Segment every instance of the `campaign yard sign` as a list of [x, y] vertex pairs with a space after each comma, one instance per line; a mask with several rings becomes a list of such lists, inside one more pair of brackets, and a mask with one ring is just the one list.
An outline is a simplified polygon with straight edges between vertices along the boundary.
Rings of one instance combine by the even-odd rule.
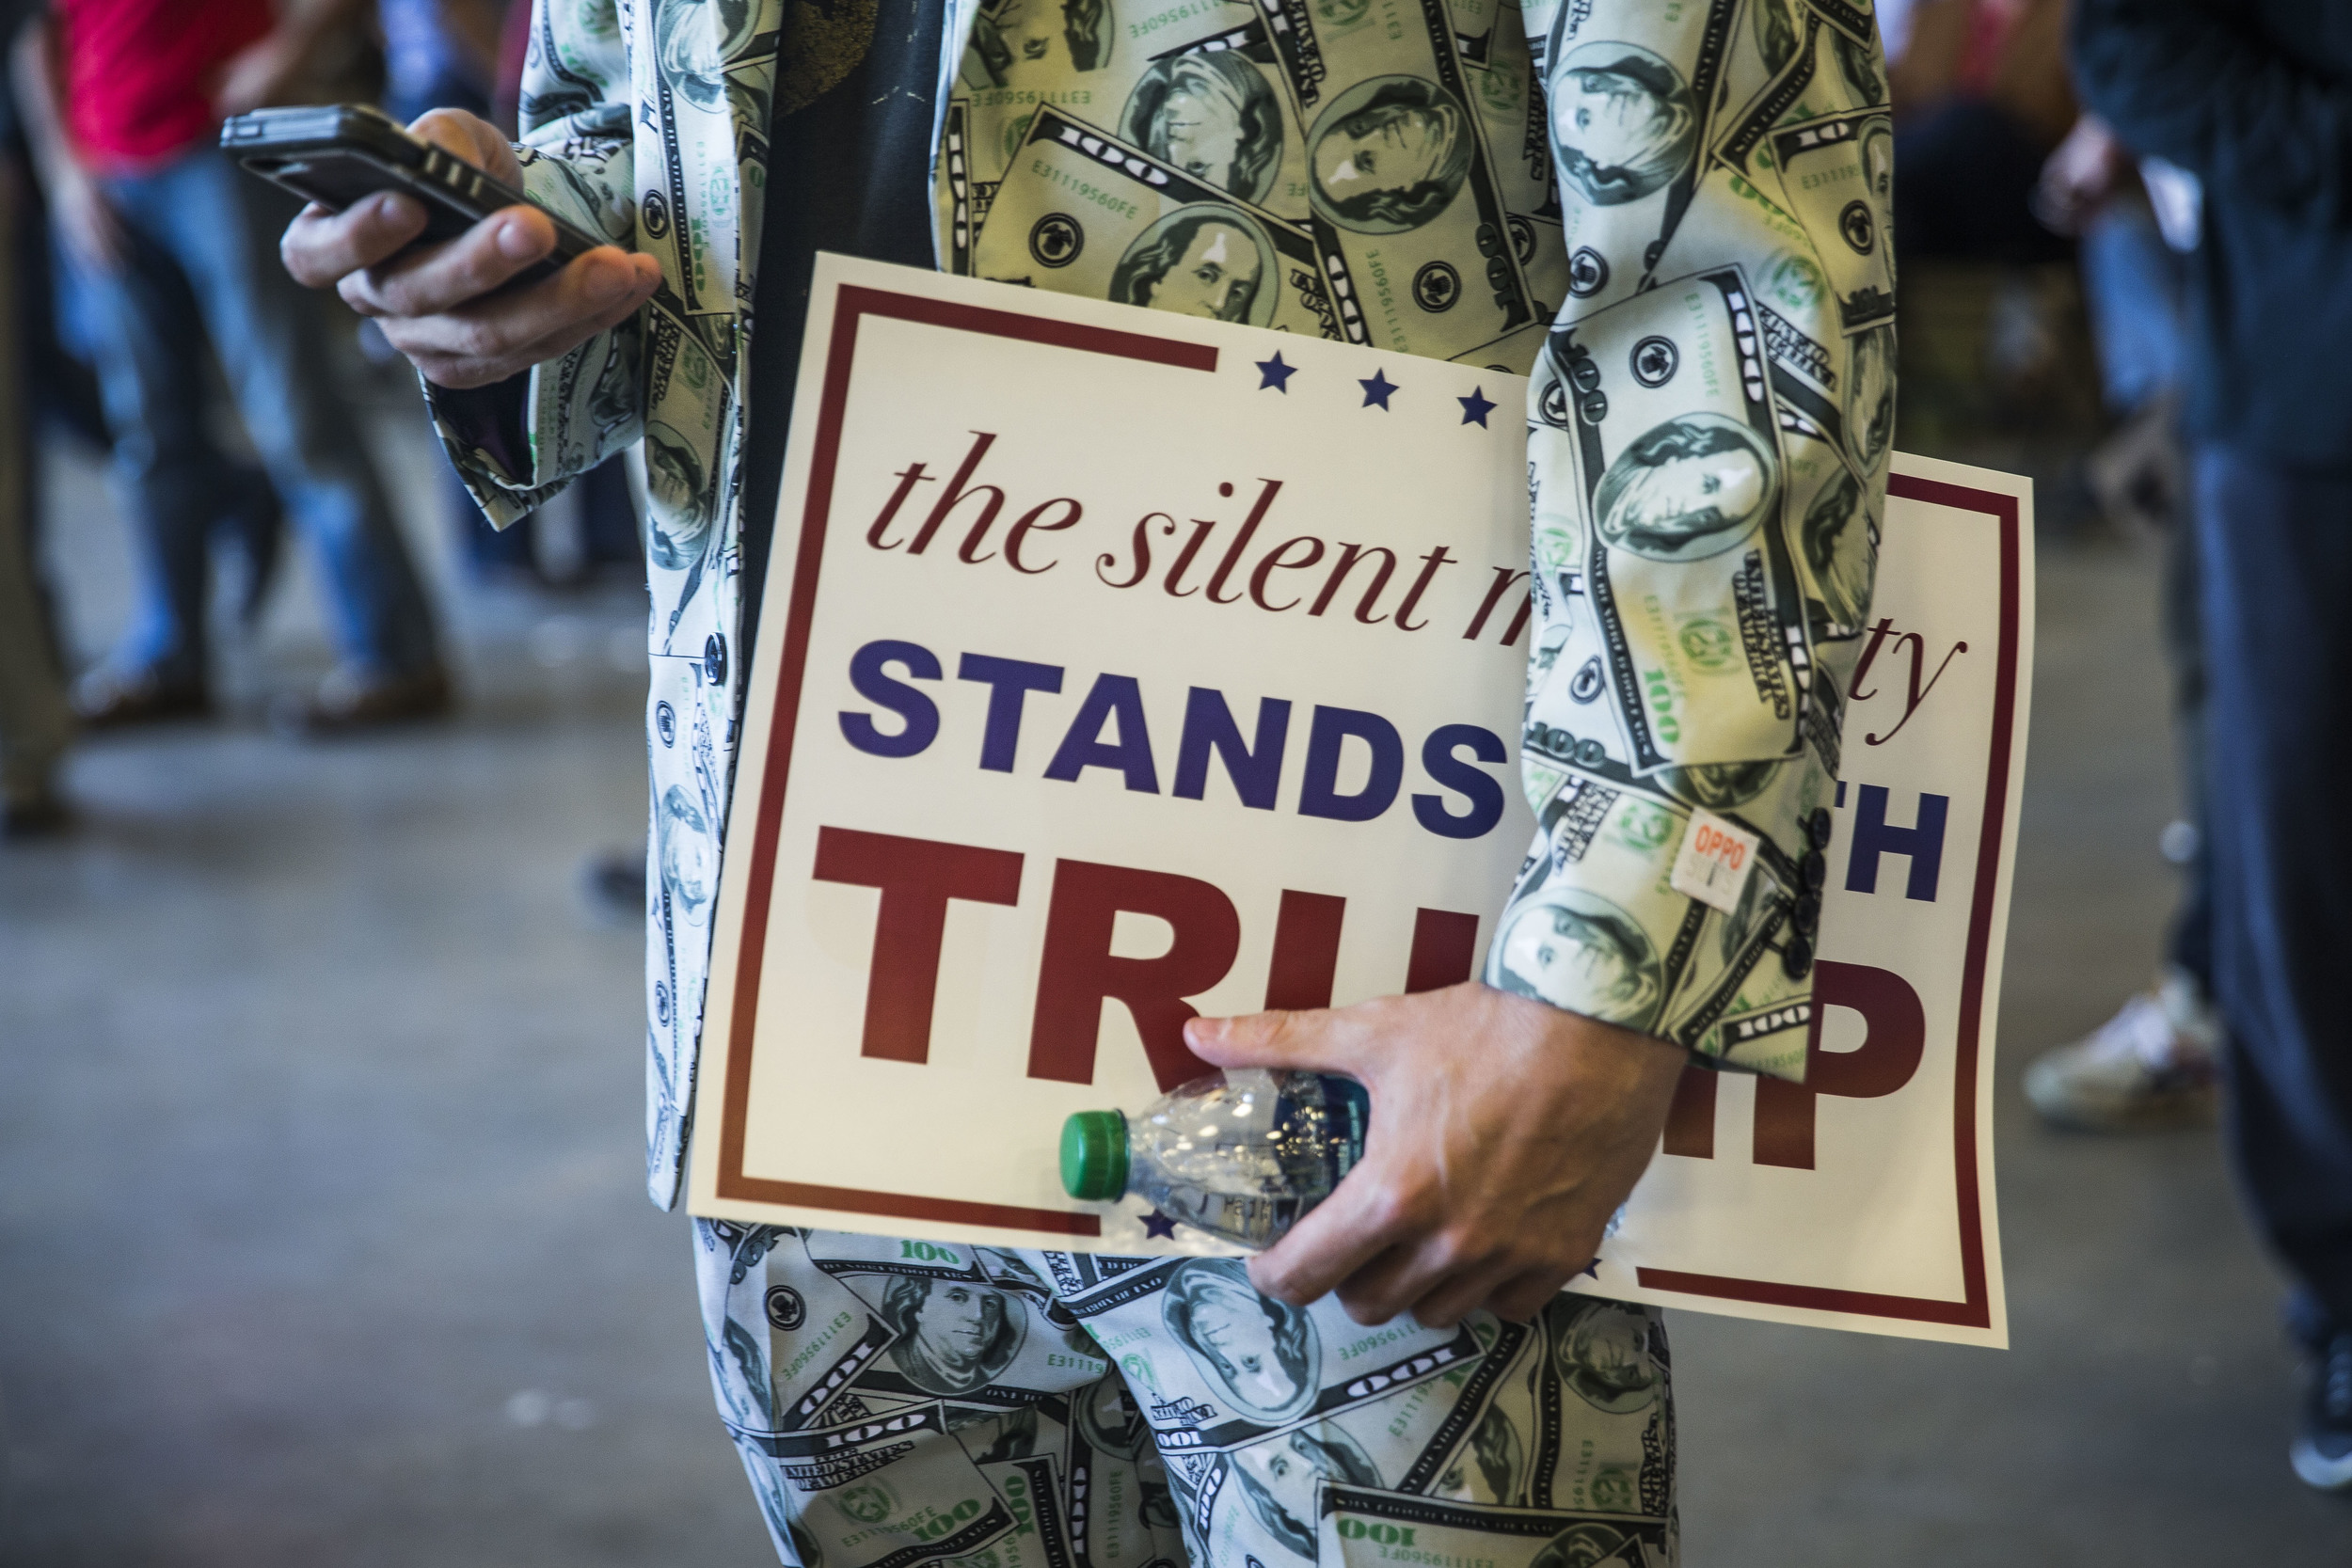
[[[1535, 831], [1516, 777], [1529, 617], [1524, 380], [1494, 370], [827, 256], [817, 273], [718, 906], [691, 1179], [696, 1214], [903, 1236], [1139, 1255], [1225, 1250], [1127, 1204], [1081, 1205], [1061, 1194], [1056, 1156], [1061, 1120], [1076, 1109], [1137, 1106], [1204, 1069], [1181, 1041], [1187, 1017], [1357, 1000], [1471, 977]], [[1688, 1071], [1661, 1150], [1581, 1291], [1779, 1321], [1994, 1345], [2007, 1342], [1991, 1157], [1992, 1050], [2031, 663], [2030, 499], [2023, 480], [1899, 455], [1883, 525], [1877, 594], [1848, 708], [1814, 1006], [1807, 1085]]]

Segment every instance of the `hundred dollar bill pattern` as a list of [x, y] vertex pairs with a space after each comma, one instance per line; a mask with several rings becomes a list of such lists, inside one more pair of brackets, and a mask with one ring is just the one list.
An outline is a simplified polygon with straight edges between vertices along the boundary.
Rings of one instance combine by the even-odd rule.
[[1305, 230], [1227, 196], [1145, 152], [1047, 107], [1034, 113], [1027, 136], [996, 190], [974, 256], [974, 272], [982, 278], [1059, 290], [1160, 309], [1321, 336], [1334, 335], [1337, 323], [1314, 241]]
[[[1569, 288], [1529, 392], [1534, 630], [1522, 747], [1523, 784], [1540, 828], [1487, 958], [1490, 983], [1677, 1041], [1722, 1064], [1801, 1078], [1808, 1031], [1820, 848], [1810, 836], [1837, 774], [1843, 700], [1870, 601], [1893, 419], [1892, 170], [1883, 68], [1870, 12], [1836, 0], [1702, 0], [1673, 8], [1629, 0], [1542, 0], [1525, 12], [1545, 89]], [[1676, 891], [1670, 866], [1701, 811], [1757, 835], [1758, 852], [1733, 908], [1718, 909]]]
[[1541, 344], [1520, 329], [1540, 322], [1566, 282], [1543, 150], [1528, 150], [1536, 91], [1524, 28], [1499, 0], [999, 0], [979, 7], [949, 104], [933, 181], [942, 265], [978, 276], [1443, 357], [1483, 350], [1524, 374]]
[[706, 1222], [697, 1228], [714, 1386], [780, 1545], [804, 1568], [914, 1568], [934, 1560], [994, 1568], [1302, 1568], [1365, 1560], [1431, 1561], [1379, 1553], [1382, 1546], [1471, 1552], [1542, 1568], [1588, 1561], [1661, 1568], [1675, 1561], [1674, 1405], [1665, 1330], [1656, 1310], [1565, 1294], [1528, 1324], [1476, 1315], [1455, 1330], [1354, 1323], [1329, 1298], [1303, 1311], [1258, 1294], [1232, 1258], [1115, 1258]]
[[1334, 1562], [1363, 1565], [1413, 1565], [1474, 1562], [1497, 1568], [1658, 1568], [1676, 1560], [1674, 1521], [1534, 1510], [1502, 1511], [1354, 1486], [1328, 1486], [1319, 1494], [1321, 1534]]

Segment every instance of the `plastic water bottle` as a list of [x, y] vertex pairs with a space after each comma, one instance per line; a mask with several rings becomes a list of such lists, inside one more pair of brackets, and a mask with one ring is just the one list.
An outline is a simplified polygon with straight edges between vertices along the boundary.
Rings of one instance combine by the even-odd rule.
[[1269, 1246], [1336, 1186], [1361, 1156], [1369, 1119], [1370, 1099], [1363, 1086], [1344, 1077], [1293, 1070], [1241, 1069], [1211, 1074], [1182, 1085], [1133, 1116], [1116, 1110], [1077, 1112], [1065, 1123], [1060, 1148], [1061, 1179], [1070, 1196], [1086, 1201], [1112, 1201], [1132, 1194], [1142, 1196], [1169, 1217], [1252, 1249]]

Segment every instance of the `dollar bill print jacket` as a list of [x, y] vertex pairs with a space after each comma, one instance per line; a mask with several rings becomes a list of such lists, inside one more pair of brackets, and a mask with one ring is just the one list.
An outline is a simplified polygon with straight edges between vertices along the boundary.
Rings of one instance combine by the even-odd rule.
[[[1800, 1078], [1842, 700], [1869, 606], [1894, 413], [1891, 134], [1874, 16], [1855, 0], [953, 0], [930, 176], [940, 265], [954, 271], [1527, 372], [1532, 543], [1523, 785], [1540, 826], [1489, 948], [1490, 983], [1683, 1043], [1701, 1062]], [[582, 227], [660, 258], [666, 284], [639, 316], [532, 372], [527, 452], [496, 454], [442, 420], [442, 434], [490, 518], [509, 522], [602, 459], [642, 439], [650, 483], [652, 899], [647, 942], [649, 1183], [657, 1202], [675, 1202], [686, 1140], [741, 686], [739, 535], [752, 290], [763, 199], [791, 200], [792, 171], [765, 166], [775, 94], [810, 102], [861, 55], [875, 24], [871, 0], [537, 0], [524, 87], [524, 179], [532, 196]], [[1700, 898], [1677, 889], [1676, 859], [1703, 828], [1747, 867]]]

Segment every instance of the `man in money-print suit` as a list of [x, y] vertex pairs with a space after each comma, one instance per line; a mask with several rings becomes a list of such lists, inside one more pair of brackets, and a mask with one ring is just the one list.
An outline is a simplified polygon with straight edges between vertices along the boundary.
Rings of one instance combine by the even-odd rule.
[[[659, 1203], [677, 1194], [747, 636], [769, 531], [798, 303], [769, 289], [818, 243], [903, 260], [867, 233], [917, 191], [919, 155], [884, 166], [843, 229], [790, 225], [839, 195], [834, 170], [769, 159], [816, 116], [842, 112], [826, 161], [912, 125], [932, 139], [930, 246], [957, 272], [1530, 372], [1533, 633], [1523, 774], [1541, 826], [1492, 943], [1486, 982], [1343, 1010], [1196, 1024], [1190, 1042], [1213, 1061], [1312, 1066], [1359, 1076], [1378, 1101], [1447, 1112], [1379, 1120], [1359, 1173], [1258, 1260], [1116, 1259], [704, 1223], [695, 1227], [714, 1386], [783, 1555], [806, 1565], [1212, 1562], [1244, 1568], [1444, 1553], [1541, 1565], [1674, 1561], [1672, 1399], [1662, 1326], [1651, 1311], [1558, 1294], [1647, 1160], [1684, 1060], [1798, 1077], [1841, 694], [1867, 611], [1891, 426], [1893, 300], [1883, 81], [1871, 15], [1840, 0], [1570, 0], [1513, 12], [1498, 0], [1299, 0], [1141, 8], [1114, 0], [911, 0], [913, 18], [851, 0], [546, 0], [534, 20], [522, 149], [464, 116], [433, 115], [420, 128], [613, 243], [531, 290], [481, 298], [552, 239], [528, 212], [501, 214], [443, 251], [391, 259], [416, 226], [394, 203], [307, 216], [288, 235], [289, 264], [374, 315], [425, 374], [444, 437], [494, 519], [512, 518], [612, 451], [642, 438], [651, 481], [653, 868], [649, 942], [649, 1182]], [[1678, 892], [1669, 869], [1699, 822], [1755, 839], [1755, 868], [1729, 899]]]

